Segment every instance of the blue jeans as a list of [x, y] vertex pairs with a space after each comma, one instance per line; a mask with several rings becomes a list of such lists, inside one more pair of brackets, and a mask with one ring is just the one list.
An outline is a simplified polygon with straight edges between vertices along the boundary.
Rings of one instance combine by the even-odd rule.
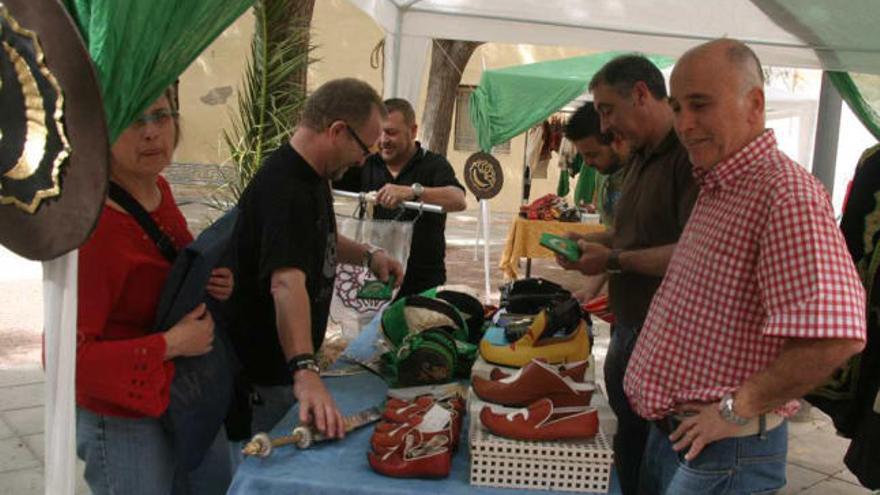
[[766, 434], [764, 438], [757, 435], [738, 438], [729, 438], [709, 444], [693, 461], [683, 460], [684, 452], [675, 452], [667, 436], [655, 425], [651, 425], [641, 472], [643, 492], [653, 494], [698, 495], [728, 494], [733, 495], [756, 495], [773, 494], [785, 485], [786, 458], [788, 433], [786, 421]]
[[174, 454], [171, 437], [156, 418], [125, 418], [98, 414], [83, 408], [76, 408], [76, 444], [77, 456], [85, 462], [85, 479], [92, 493], [96, 495], [202, 495], [225, 494], [232, 479], [225, 432], [222, 427], [199, 467], [188, 473], [178, 470], [174, 460]]
[[631, 327], [615, 324], [611, 333], [611, 338], [604, 365], [604, 375], [609, 404], [616, 416], [618, 424], [616, 433], [613, 440], [614, 462], [623, 495], [633, 495], [639, 493], [639, 479], [643, 453], [648, 434], [648, 423], [633, 411], [624, 392], [623, 383], [626, 370], [638, 336], [638, 327]]

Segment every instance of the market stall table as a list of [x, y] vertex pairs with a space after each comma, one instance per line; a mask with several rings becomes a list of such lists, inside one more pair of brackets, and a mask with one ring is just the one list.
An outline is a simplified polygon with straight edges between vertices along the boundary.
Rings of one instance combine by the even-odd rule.
[[[375, 473], [367, 462], [368, 443], [374, 427], [370, 425], [350, 433], [344, 440], [319, 444], [303, 451], [291, 446], [275, 449], [269, 458], [246, 458], [238, 469], [228, 493], [232, 495], [261, 494], [267, 495], [295, 493], [299, 495], [316, 494], [332, 494], [337, 495], [370, 493], [383, 494], [435, 493], [466, 494], [490, 494], [525, 493], [521, 490], [478, 487], [469, 484], [469, 455], [467, 441], [467, 432], [463, 429], [461, 445], [453, 458], [452, 472], [447, 479], [436, 480], [388, 478]], [[344, 416], [379, 404], [385, 398], [386, 384], [374, 375], [365, 373], [346, 377], [323, 378]], [[290, 432], [298, 417], [298, 409], [295, 405], [270, 435], [274, 438]], [[613, 474], [609, 494], [621, 493]], [[571, 493], [553, 491], [531, 490], [536, 494]]]
[[597, 223], [562, 222], [558, 221], [530, 220], [517, 216], [514, 221], [509, 232], [499, 266], [502, 270], [506, 279], [514, 279], [518, 278], [517, 265], [520, 258], [527, 257], [526, 277], [530, 276], [531, 258], [549, 258], [554, 256], [553, 252], [539, 244], [540, 234], [547, 233], [562, 235], [568, 232], [575, 232], [579, 234], [584, 234], [604, 231], [605, 227]]

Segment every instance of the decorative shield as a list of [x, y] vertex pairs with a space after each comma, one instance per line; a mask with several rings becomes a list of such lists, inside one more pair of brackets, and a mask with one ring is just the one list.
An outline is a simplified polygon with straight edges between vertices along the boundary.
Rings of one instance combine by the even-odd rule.
[[486, 199], [490, 199], [499, 193], [503, 185], [503, 174], [501, 166], [498, 160], [493, 156], [487, 153], [482, 152], [478, 152], [471, 155], [466, 161], [464, 168], [464, 176], [467, 187], [473, 193], [475, 197], [481, 200]]
[[98, 82], [87, 51], [68, 13], [57, 0], [1, 0], [0, 9], [0, 118], [0, 243], [22, 256], [37, 260], [49, 260], [76, 248], [86, 240], [96, 224], [105, 197], [109, 155], [106, 126]]

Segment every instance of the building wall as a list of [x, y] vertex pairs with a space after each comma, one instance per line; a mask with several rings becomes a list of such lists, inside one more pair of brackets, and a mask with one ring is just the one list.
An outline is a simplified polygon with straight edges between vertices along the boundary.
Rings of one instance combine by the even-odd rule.
[[[184, 175], [197, 176], [202, 165], [223, 164], [228, 158], [223, 139], [223, 130], [229, 126], [230, 116], [236, 109], [237, 93], [248, 58], [254, 20], [250, 11], [227, 29], [190, 67], [181, 77], [180, 92], [183, 138], [175, 156], [176, 163], [188, 164]], [[316, 0], [312, 27], [313, 42], [317, 45], [314, 55], [317, 60], [309, 68], [309, 87], [314, 88], [328, 80], [339, 77], [358, 77], [370, 83], [382, 92], [382, 67], [371, 67], [371, 53], [383, 37], [382, 31], [368, 16], [345, 0]], [[477, 85], [484, 67], [488, 69], [588, 54], [586, 50], [558, 47], [490, 43], [477, 48], [464, 72], [461, 84]], [[504, 173], [504, 189], [489, 204], [493, 211], [517, 211], [521, 193], [524, 137], [512, 139], [510, 154], [498, 154]], [[533, 180], [531, 198], [556, 191], [559, 173], [555, 163], [551, 163], [547, 178]], [[464, 162], [471, 152], [455, 151], [452, 135], [447, 155], [461, 181]], [[427, 73], [423, 83], [422, 101], [414, 102], [420, 122], [428, 80]], [[477, 208], [477, 201], [468, 193], [468, 208]]]

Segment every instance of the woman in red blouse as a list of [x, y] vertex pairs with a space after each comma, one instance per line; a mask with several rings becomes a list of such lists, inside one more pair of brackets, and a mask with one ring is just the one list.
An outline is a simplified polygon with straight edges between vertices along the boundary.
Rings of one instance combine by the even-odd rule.
[[[227, 444], [223, 430], [201, 466], [191, 473], [176, 472], [171, 439], [158, 420], [169, 404], [169, 391], [174, 372], [173, 357], [197, 356], [210, 351], [214, 335], [213, 319], [203, 303], [166, 332], [150, 333], [157, 306], [170, 265], [134, 218], [108, 198], [94, 233], [79, 251], [78, 310], [76, 385], [77, 419], [77, 455], [86, 462], [85, 478], [94, 494], [116, 494], [225, 493], [231, 477]], [[111, 179], [133, 196], [149, 213], [179, 251], [193, 240], [167, 182], [160, 174], [169, 165], [179, 137], [178, 115], [169, 89], [120, 135], [111, 150]], [[206, 290], [217, 300], [227, 300], [232, 293], [233, 279], [229, 268], [215, 268]]]

